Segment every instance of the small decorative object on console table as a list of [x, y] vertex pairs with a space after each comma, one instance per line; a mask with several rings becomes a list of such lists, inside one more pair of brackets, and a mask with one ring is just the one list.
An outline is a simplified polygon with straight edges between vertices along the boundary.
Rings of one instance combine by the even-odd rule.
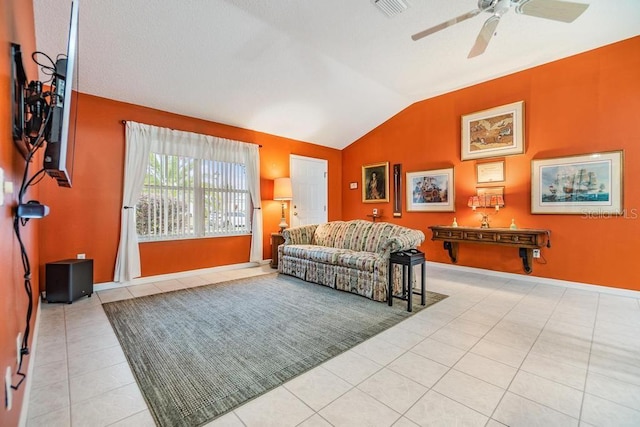
[[544, 229], [524, 229], [496, 228], [464, 227], [438, 226], [431, 226], [432, 236], [432, 240], [443, 241], [443, 246], [448, 252], [452, 262], [456, 264], [458, 257], [458, 243], [469, 243], [486, 244], [519, 248], [519, 255], [522, 260], [524, 270], [528, 275], [533, 271], [531, 261], [533, 258], [533, 249], [540, 249], [544, 246], [550, 248], [550, 237], [551, 231]]

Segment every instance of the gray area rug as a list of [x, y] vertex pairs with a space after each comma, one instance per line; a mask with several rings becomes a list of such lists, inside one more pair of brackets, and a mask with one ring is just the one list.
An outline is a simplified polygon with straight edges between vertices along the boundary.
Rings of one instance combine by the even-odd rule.
[[[394, 307], [359, 296], [275, 273], [261, 276], [103, 304], [104, 309], [113, 327], [156, 423], [160, 426], [199, 426], [341, 353], [409, 317], [405, 301], [394, 301]], [[445, 295], [428, 292], [427, 306], [444, 299]], [[414, 313], [423, 308], [415, 299]]]

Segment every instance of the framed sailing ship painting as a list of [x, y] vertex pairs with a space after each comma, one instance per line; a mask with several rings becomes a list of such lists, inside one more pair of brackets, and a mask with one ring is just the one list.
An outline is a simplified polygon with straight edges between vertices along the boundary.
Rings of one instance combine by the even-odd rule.
[[601, 153], [580, 155], [548, 159], [532, 160], [532, 170], [531, 213], [538, 214], [623, 215], [623, 151], [618, 151]]
[[454, 179], [454, 168], [445, 168], [447, 169], [432, 170], [416, 172], [411, 172], [406, 174], [406, 183], [407, 211], [448, 212], [455, 212]]

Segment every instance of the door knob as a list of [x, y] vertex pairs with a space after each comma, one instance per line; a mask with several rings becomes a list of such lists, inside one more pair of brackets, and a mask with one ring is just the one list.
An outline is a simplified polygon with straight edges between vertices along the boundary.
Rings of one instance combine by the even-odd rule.
[[296, 212], [294, 212], [293, 215], [296, 216], [299, 214]]

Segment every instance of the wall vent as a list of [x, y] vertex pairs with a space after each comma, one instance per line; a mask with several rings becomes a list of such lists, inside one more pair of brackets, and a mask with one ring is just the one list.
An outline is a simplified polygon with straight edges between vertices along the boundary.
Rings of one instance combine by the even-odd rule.
[[373, 4], [387, 16], [392, 17], [404, 11], [408, 8], [407, 2], [403, 0], [371, 0]]

